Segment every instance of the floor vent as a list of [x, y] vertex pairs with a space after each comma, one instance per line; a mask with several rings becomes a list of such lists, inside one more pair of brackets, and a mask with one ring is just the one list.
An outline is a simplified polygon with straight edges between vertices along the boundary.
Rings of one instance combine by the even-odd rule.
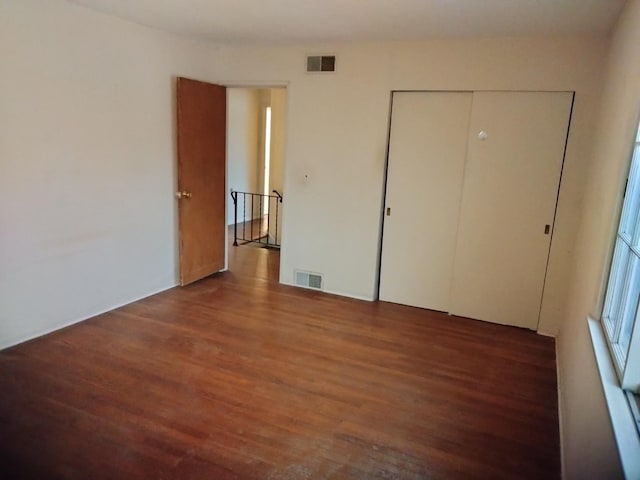
[[320, 72], [335, 72], [335, 56], [307, 56], [307, 66], [306, 71], [311, 73]]
[[295, 284], [302, 287], [320, 290], [324, 289], [323, 288], [323, 278], [322, 274], [315, 273], [297, 270], [295, 270]]

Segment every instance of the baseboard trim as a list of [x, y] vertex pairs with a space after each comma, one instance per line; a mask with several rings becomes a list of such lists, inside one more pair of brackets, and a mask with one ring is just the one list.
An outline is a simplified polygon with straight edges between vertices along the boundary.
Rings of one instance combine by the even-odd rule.
[[2, 350], [27, 342], [52, 333], [59, 330], [66, 328], [119, 308], [178, 286], [179, 284], [175, 283], [171, 285], [161, 287], [143, 295], [134, 297], [114, 305], [105, 309], [101, 309], [89, 315], [81, 317], [82, 318], [72, 320], [40, 332], [26, 334], [15, 339], [9, 340], [4, 342], [0, 342], [0, 350]]
[[372, 302], [376, 299], [372, 296], [366, 296], [341, 292], [330, 290], [325, 290], [327, 289], [322, 290], [306, 288], [302, 286], [292, 283], [280, 281], [281, 284], [298, 288], [315, 291], [328, 294], [333, 295], [355, 299], [365, 301]]
[[553, 334], [542, 330], [539, 330], [535, 332], [542, 336], [554, 338], [557, 338], [557, 336]]
[[557, 395], [559, 432], [560, 450], [561, 472], [561, 478], [564, 479], [566, 478], [565, 462], [564, 443], [563, 411], [562, 404], [561, 381], [559, 361], [558, 339], [556, 337], [555, 348], [556, 376], [557, 382]]
[[358, 300], [373, 302], [375, 299], [371, 296], [366, 296], [354, 294], [349, 294], [341, 292], [338, 292], [330, 290], [324, 290], [325, 293], [328, 293], [334, 295], [346, 297]]

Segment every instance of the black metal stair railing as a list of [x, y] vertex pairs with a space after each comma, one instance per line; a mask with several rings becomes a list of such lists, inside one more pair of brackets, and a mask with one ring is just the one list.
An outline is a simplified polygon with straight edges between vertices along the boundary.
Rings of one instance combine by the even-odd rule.
[[280, 248], [279, 238], [280, 234], [278, 225], [281, 214], [281, 205], [283, 201], [283, 197], [277, 190], [273, 190], [274, 195], [270, 195], [247, 192], [232, 191], [231, 195], [234, 205], [234, 246], [238, 246], [238, 241], [246, 243], [257, 243], [267, 247]]

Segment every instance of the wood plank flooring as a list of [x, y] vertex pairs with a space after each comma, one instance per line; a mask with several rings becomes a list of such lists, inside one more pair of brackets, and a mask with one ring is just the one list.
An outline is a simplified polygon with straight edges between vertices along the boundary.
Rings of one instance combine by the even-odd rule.
[[[234, 233], [234, 230], [233, 225], [229, 226], [229, 238], [233, 240], [235, 232], [237, 232], [239, 244], [249, 241], [256, 241], [264, 237], [266, 237], [269, 232], [269, 223], [266, 215], [255, 219], [237, 223], [237, 229]], [[274, 225], [271, 226], [273, 232]]]
[[530, 332], [392, 304], [365, 302], [277, 285], [278, 251], [237, 246], [230, 250], [230, 270], [183, 288], [173, 289], [30, 342], [0, 352], [0, 479], [370, 479], [559, 478], [559, 449], [554, 340]]

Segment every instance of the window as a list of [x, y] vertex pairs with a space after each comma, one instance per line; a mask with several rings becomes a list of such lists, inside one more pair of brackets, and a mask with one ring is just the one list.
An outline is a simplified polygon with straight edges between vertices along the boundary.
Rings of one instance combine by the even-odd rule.
[[602, 317], [602, 324], [618, 375], [623, 389], [640, 394], [640, 311], [639, 307], [640, 295], [640, 127], [636, 135], [620, 220], [617, 233]]

